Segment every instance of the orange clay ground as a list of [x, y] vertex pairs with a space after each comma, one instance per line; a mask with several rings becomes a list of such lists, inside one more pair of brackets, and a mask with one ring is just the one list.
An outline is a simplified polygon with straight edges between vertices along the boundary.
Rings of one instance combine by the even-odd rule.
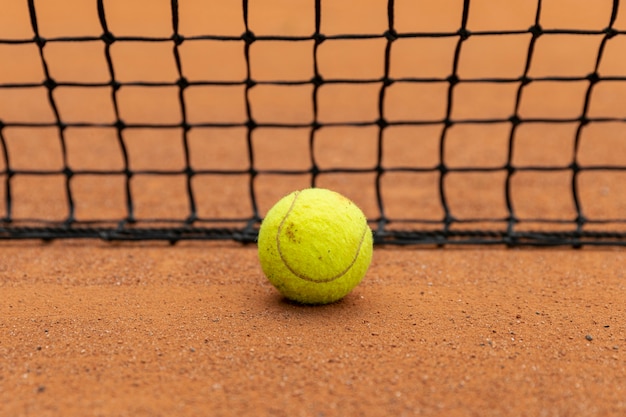
[[323, 307], [305, 307], [285, 302], [261, 274], [254, 246], [208, 243], [185, 243], [173, 247], [157, 244], [52, 243], [20, 242], [0, 246], [0, 357], [0, 414], [4, 416], [35, 415], [221, 416], [264, 415], [284, 416], [431, 415], [617, 416], [626, 413], [626, 352], [624, 251], [618, 250], [585, 250], [425, 249], [378, 248], [366, 280], [341, 302]]

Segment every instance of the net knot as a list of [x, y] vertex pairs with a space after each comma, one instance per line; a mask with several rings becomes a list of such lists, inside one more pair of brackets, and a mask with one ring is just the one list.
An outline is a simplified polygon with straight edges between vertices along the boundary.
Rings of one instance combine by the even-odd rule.
[[392, 42], [398, 39], [398, 36], [396, 31], [394, 30], [389, 30], [384, 33], [385, 38], [390, 42]]
[[461, 28], [457, 33], [463, 41], [467, 40], [471, 35], [471, 32], [468, 30], [464, 28]]
[[538, 25], [534, 25], [529, 28], [529, 32], [534, 36], [532, 37], [538, 37], [542, 35], [543, 34], [543, 30], [541, 26], [537, 24]]
[[105, 44], [109, 45], [113, 44], [116, 40], [114, 34], [108, 31], [104, 33], [103, 33], [100, 38]]
[[598, 81], [599, 83], [600, 78], [598, 74], [599, 73], [594, 72], [589, 74], [588, 74], [586, 78], [592, 85], [597, 83]]
[[324, 81], [322, 76], [318, 74], [311, 79], [311, 83], [316, 87], [319, 87], [324, 84]]
[[256, 37], [252, 31], [246, 31], [242, 36], [242, 41], [243, 39], [246, 43], [247, 44], [252, 44], [255, 40], [256, 42]]
[[189, 87], [189, 81], [184, 77], [182, 77], [178, 79], [176, 83], [180, 89], [184, 89], [188, 87]]
[[44, 38], [40, 36], [35, 36], [33, 39], [34, 42], [41, 48], [43, 48], [47, 42], [48, 41]]
[[610, 39], [616, 36], [619, 32], [613, 28], [612, 27], [608, 27], [604, 29], [604, 30], [607, 39]]
[[48, 90], [53, 90], [58, 86], [57, 82], [53, 79], [51, 78], [49, 78], [45, 80], [43, 84]]
[[516, 126], [520, 124], [521, 122], [521, 120], [519, 116], [517, 115], [512, 115], [509, 119], [509, 120], [513, 126]]
[[172, 36], [172, 39], [177, 46], [182, 44], [183, 43], [185, 39], [184, 36], [177, 33]]

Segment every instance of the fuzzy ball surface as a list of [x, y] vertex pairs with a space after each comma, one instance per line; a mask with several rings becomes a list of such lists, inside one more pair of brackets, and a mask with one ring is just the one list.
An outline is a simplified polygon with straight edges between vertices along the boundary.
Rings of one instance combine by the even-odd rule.
[[294, 192], [279, 200], [268, 212], [260, 228], [258, 240], [258, 254], [262, 270], [272, 284], [287, 298], [303, 304], [326, 304], [340, 300], [361, 282], [371, 262], [373, 249], [373, 236], [363, 212], [350, 200], [337, 192], [320, 188], [312, 188]]

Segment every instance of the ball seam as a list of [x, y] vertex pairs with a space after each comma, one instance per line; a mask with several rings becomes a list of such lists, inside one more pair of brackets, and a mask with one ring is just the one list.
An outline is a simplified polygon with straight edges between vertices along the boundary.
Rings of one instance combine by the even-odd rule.
[[294, 198], [289, 208], [280, 223], [277, 230], [276, 239], [277, 251], [283, 263], [289, 271], [297, 277], [305, 281], [315, 283], [328, 283], [337, 280], [343, 276], [351, 269], [358, 259], [368, 228], [367, 223], [366, 223], [358, 245], [354, 257], [348, 266], [338, 274], [322, 280], [315, 280], [294, 270], [285, 259], [281, 250], [280, 237], [283, 226], [290, 213], [294, 208], [300, 192], [295, 192]]

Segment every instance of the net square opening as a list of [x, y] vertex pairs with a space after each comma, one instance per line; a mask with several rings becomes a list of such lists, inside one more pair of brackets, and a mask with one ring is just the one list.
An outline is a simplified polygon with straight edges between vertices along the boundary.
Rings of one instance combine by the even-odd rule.
[[197, 207], [197, 214], [202, 219], [240, 219], [252, 217], [252, 208], [250, 204], [250, 183], [249, 176], [245, 175], [198, 175], [193, 177], [192, 182], [192, 187]]
[[400, 38], [394, 41], [391, 47], [390, 56], [390, 68], [389, 73], [390, 77], [395, 79], [416, 78], [432, 78], [443, 79], [449, 76], [452, 72], [455, 49], [458, 41], [454, 38], [450, 37], [443, 37], [439, 38]]
[[572, 184], [572, 171], [540, 172], [526, 171], [524, 172], [517, 172], [512, 176], [510, 184], [511, 201], [516, 217], [523, 220], [542, 220], [546, 221], [565, 220], [571, 221], [577, 216], [573, 199]]
[[121, 147], [117, 135], [117, 131], [112, 128], [70, 128], [66, 128], [65, 135], [67, 154], [67, 159], [69, 167], [74, 170], [105, 171], [119, 171], [124, 169], [124, 161]]
[[58, 108], [61, 120], [66, 123], [90, 123], [113, 124], [115, 120], [115, 114], [113, 104], [112, 93], [110, 87], [68, 87], [62, 86], [54, 89], [53, 96]]
[[288, 175], [266, 174], [262, 173], [255, 177], [254, 183], [255, 195], [260, 217], [264, 217], [272, 206], [282, 198], [294, 191], [305, 189], [311, 187], [311, 174], [293, 175]]
[[[12, 208], [12, 219], [18, 220], [64, 221], [68, 217], [69, 211], [66, 188], [66, 177], [62, 175], [28, 175], [15, 175], [11, 180]], [[37, 189], [37, 193], [32, 191]]]
[[187, 40], [179, 46], [179, 51], [181, 59], [182, 73], [189, 81], [219, 81], [242, 82], [246, 77], [246, 63], [244, 53], [244, 41], [202, 40]]
[[111, 78], [105, 56], [104, 49], [104, 44], [100, 41], [95, 41], [91, 42], [53, 42], [46, 44], [44, 51], [44, 55], [46, 59], [51, 77], [58, 82], [87, 83], [100, 83], [109, 82]]
[[386, 42], [384, 39], [350, 39], [346, 40], [340, 39], [330, 39], [320, 44], [317, 50], [317, 57], [320, 75], [325, 79], [379, 79], [383, 77], [384, 73], [384, 53]]
[[453, 92], [451, 117], [456, 120], [481, 120], [498, 119], [502, 120], [507, 119], [512, 115], [515, 107], [516, 95], [518, 87], [518, 83], [500, 83], [479, 82], [475, 83], [460, 83], [455, 87]]
[[156, 42], [155, 43], [134, 41], [126, 41], [124, 42], [117, 42], [112, 45], [110, 49], [111, 56], [115, 70], [116, 79], [121, 82], [175, 82], [178, 78], [178, 74], [172, 49], [172, 45], [168, 43]]
[[439, 154], [443, 125], [425, 125], [423, 126], [390, 126], [385, 129], [383, 133], [382, 155], [382, 165], [386, 168], [398, 168], [402, 167], [411, 168], [435, 168], [440, 160]]
[[35, 88], [10, 88], [8, 89], [0, 88], [1, 97], [0, 102], [0, 120], [6, 123], [52, 123], [56, 121], [49, 102], [47, 89], [43, 87]]
[[19, 44], [15, 45], [11, 44], [0, 44], [0, 61], [3, 63], [0, 66], [0, 83], [43, 83], [45, 78], [38, 47], [34, 44]]
[[147, 175], [139, 174], [133, 176], [130, 184], [135, 216], [138, 220], [158, 220], [170, 219], [184, 220], [190, 215], [189, 198], [187, 190], [187, 178], [183, 175]]
[[582, 130], [579, 145], [577, 157], [578, 162], [583, 166], [605, 166], [622, 167], [626, 169], [626, 131], [624, 124], [619, 122], [612, 122], [608, 123], [591, 123], [585, 126]]
[[181, 129], [136, 129], [126, 129], [123, 133], [124, 142], [128, 151], [129, 167], [132, 170], [175, 171], [181, 171], [186, 167], [183, 143], [183, 133]]
[[523, 35], [491, 36], [473, 36], [467, 39], [461, 47], [458, 68], [458, 74], [461, 79], [492, 78], [503, 78], [516, 79], [524, 72], [530, 39], [530, 35]]
[[0, 13], [0, 38], [7, 39], [29, 39], [33, 37], [32, 27], [30, 21], [30, 17], [27, 2], [15, 2], [9, 7], [3, 8], [3, 13]]
[[[65, 0], [61, 2], [36, 1], [37, 22], [39, 29], [40, 35], [44, 37], [91, 36], [100, 36], [102, 32], [102, 27], [98, 18], [96, 2], [86, 2], [82, 0]], [[136, 8], [144, 12], [143, 8]]]
[[[396, 0], [394, 12], [396, 30], [401, 33], [416, 32], [431, 32], [436, 33], [455, 32], [460, 28], [462, 19], [463, 7], [463, 0], [440, 0], [436, 2], [428, 0]], [[381, 16], [385, 16], [386, 12], [382, 11]]]
[[505, 192], [506, 172], [468, 172], [451, 172], [444, 178], [444, 192], [451, 215], [460, 220], [484, 220], [504, 219], [509, 215], [506, 205]]
[[256, 2], [254, 1], [249, 3], [249, 22], [250, 28], [256, 35], [277, 36], [310, 36], [314, 31], [315, 15], [314, 0], [300, 0], [296, 2], [289, 0], [267, 0], [262, 2]]
[[509, 123], [487, 124], [457, 124], [452, 126], [447, 132], [447, 136], [445, 141], [444, 158], [445, 164], [451, 168], [471, 167], [478, 168], [491, 168], [504, 167], [507, 161], [511, 126]]
[[272, 85], [258, 85], [249, 90], [249, 98], [251, 105], [251, 112], [253, 117], [257, 123], [268, 124], [283, 124], [287, 123], [300, 124], [308, 124], [312, 122], [313, 116], [312, 86], [308, 85], [299, 86], [299, 85], [280, 86]]
[[313, 76], [313, 41], [257, 41], [252, 44], [250, 48], [250, 55], [251, 77], [256, 81], [309, 81]]
[[195, 170], [247, 170], [250, 165], [248, 154], [247, 133], [247, 129], [243, 128], [192, 128], [188, 134], [188, 139], [190, 163], [191, 167]]
[[75, 205], [75, 216], [78, 221], [119, 221], [127, 217], [126, 185], [126, 177], [122, 175], [77, 175], [72, 178], [70, 185]]
[[531, 77], [551, 77], [555, 76], [566, 77], [584, 77], [594, 71], [600, 43], [603, 36], [546, 34], [540, 37], [536, 41], [535, 46], [528, 75]]
[[181, 111], [177, 87], [154, 87], [132, 86], [123, 86], [118, 93], [118, 101], [121, 118], [124, 122], [132, 124], [177, 124], [181, 122]]
[[245, 100], [245, 86], [191, 86], [184, 91], [184, 98], [186, 105], [186, 109], [187, 121], [192, 124], [213, 123], [225, 124], [228, 123], [238, 123], [243, 124], [247, 118]]
[[623, 219], [626, 212], [626, 172], [620, 171], [582, 171], [578, 177], [578, 185], [581, 207], [584, 215], [590, 220], [616, 220]]
[[[333, 0], [335, 1], [323, 3], [321, 9], [321, 32], [327, 35], [366, 34], [379, 34], [384, 32], [388, 28], [387, 21], [387, 0], [369, 0], [366, 7], [357, 7], [353, 0]], [[309, 18], [312, 22], [314, 20], [313, 12]]]
[[[621, 35], [611, 38], [606, 42], [602, 57], [599, 66], [598, 72], [603, 77], [608, 77], [612, 76], [617, 77], [622, 77], [626, 72], [626, 60], [624, 60], [624, 56], [626, 56], [626, 36]], [[624, 15], [626, 18], [626, 11]], [[626, 30], [626, 24], [624, 28]]]
[[395, 82], [385, 90], [384, 105], [384, 114], [386, 119], [391, 122], [410, 121], [436, 121], [443, 120], [445, 116], [447, 105], [448, 83], [443, 82], [429, 83], [407, 82]]
[[62, 170], [64, 166], [63, 163], [63, 153], [59, 131], [55, 128], [28, 128], [17, 127], [13, 128], [6, 128], [4, 132], [9, 159], [10, 167], [15, 170], [45, 171]]
[[398, 172], [387, 172], [381, 178], [381, 190], [386, 216], [392, 220], [433, 221], [439, 221], [443, 219], [444, 213], [441, 203], [439, 191], [439, 172], [418, 173]]
[[[171, 2], [168, 0], [153, 0], [149, 2], [131, 2], [124, 0], [105, 0], [104, 5], [108, 25], [111, 31], [117, 36], [167, 37], [171, 36], [172, 32], [172, 15]], [[75, 2], [85, 3], [82, 0], [72, 0]], [[92, 7], [95, 9], [95, 2]]]
[[310, 128], [287, 129], [269, 128], [259, 128], [254, 130], [252, 136], [252, 140], [255, 168], [259, 170], [278, 170], [282, 171], [297, 170], [307, 170], [311, 169], [311, 154], [309, 146], [310, 136]]
[[379, 93], [381, 87], [379, 83], [371, 84], [343, 84], [325, 84], [319, 88], [317, 97], [318, 107], [318, 120], [322, 123], [343, 123], [374, 122], [378, 117], [378, 111]]
[[597, 84], [593, 90], [591, 95], [588, 112], [588, 117], [607, 118], [626, 118], [626, 82], [612, 81], [605, 81]]
[[535, 81], [523, 87], [519, 109], [519, 115], [523, 118], [550, 119], [550, 118], [559, 119], [577, 118], [581, 116], [585, 97], [586, 90], [589, 84], [587, 81], [579, 82], [545, 81]]
[[527, 166], [560, 167], [565, 167], [572, 163], [574, 156], [574, 141], [578, 125], [575, 123], [523, 123], [516, 129], [513, 142], [512, 157], [512, 162], [514, 166], [521, 167]]
[[[242, 6], [240, 2], [221, 1], [211, 2], [204, 2], [179, 2], [179, 29], [180, 33], [186, 36], [204, 36], [208, 35], [231, 36], [240, 36], [245, 30], [243, 19]], [[209, 32], [206, 28], [210, 28]]]
[[364, 127], [325, 127], [317, 131], [314, 140], [314, 158], [319, 168], [324, 169], [371, 169], [376, 166], [378, 155], [378, 136], [379, 128], [370, 126]]
[[505, 2], [495, 2], [491, 0], [472, 0], [470, 4], [468, 24], [468, 29], [472, 31], [503, 31], [526, 30], [534, 23], [536, 12], [537, 4], [526, 0], [508, 0]]
[[558, 1], [546, 1], [542, 2], [542, 6], [539, 24], [546, 29], [558, 29], [593, 30], [603, 30], [608, 24], [610, 19], [613, 1], [611, 0], [595, 0], [592, 8], [587, 0], [567, 0], [565, 11], [564, 4]]

